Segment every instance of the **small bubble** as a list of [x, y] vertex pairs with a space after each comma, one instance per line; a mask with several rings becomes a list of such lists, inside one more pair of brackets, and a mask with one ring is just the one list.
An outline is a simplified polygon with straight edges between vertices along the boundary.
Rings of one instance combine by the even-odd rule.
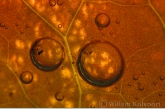
[[152, 83], [155, 85], [158, 83], [155, 81]]
[[138, 80], [139, 77], [136, 75], [134, 75], [133, 78], [134, 80]]
[[159, 93], [159, 96], [162, 96], [162, 93]]
[[105, 33], [102, 33], [102, 36], [105, 36]]
[[161, 75], [160, 78], [160, 80], [164, 80], [165, 78], [165, 76]]
[[126, 84], [129, 86], [131, 86], [131, 83]]
[[62, 5], [64, 3], [63, 0], [57, 0], [57, 5]]
[[64, 96], [62, 92], [57, 92], [55, 95], [56, 100], [61, 101], [64, 99]]
[[1, 27], [5, 27], [5, 23], [3, 22], [1, 22], [0, 25]]
[[140, 73], [143, 75], [145, 75], [145, 72]]
[[33, 76], [31, 72], [27, 71], [23, 72], [20, 76], [20, 80], [23, 82], [21, 83], [27, 84], [31, 83], [33, 79]]
[[27, 23], [26, 28], [29, 28], [31, 26], [28, 24]]
[[93, 103], [92, 105], [91, 103], [90, 108], [96, 108], [96, 107]]
[[140, 97], [135, 97], [136, 100], [140, 99], [138, 98]]
[[19, 32], [22, 34], [25, 32], [22, 30]]
[[56, 4], [56, 0], [50, 0], [49, 3], [50, 6], [55, 6]]
[[110, 35], [113, 35], [113, 32], [110, 32]]
[[141, 82], [139, 81], [136, 83], [139, 85], [141, 85]]
[[144, 86], [141, 85], [137, 88], [141, 91], [144, 90]]
[[110, 23], [110, 19], [108, 15], [104, 13], [101, 13], [97, 15], [95, 19], [95, 22], [98, 27], [107, 27]]
[[14, 24], [17, 26], [19, 26], [19, 23], [17, 22]]
[[64, 70], [64, 67], [62, 67], [62, 70]]
[[115, 86], [115, 89], [118, 89], [118, 86]]
[[8, 27], [9, 26], [5, 25], [5, 29], [8, 29]]
[[99, 30], [102, 30], [104, 28], [102, 27], [98, 27]]
[[118, 18], [116, 21], [116, 24], [120, 24], [120, 20]]
[[62, 25], [60, 24], [59, 23], [58, 28], [62, 28]]

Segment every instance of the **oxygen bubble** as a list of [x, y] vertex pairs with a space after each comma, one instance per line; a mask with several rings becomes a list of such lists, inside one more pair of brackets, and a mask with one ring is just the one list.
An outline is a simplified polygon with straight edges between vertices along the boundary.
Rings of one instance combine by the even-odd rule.
[[113, 32], [110, 32], [110, 35], [113, 35]]
[[8, 27], [9, 26], [5, 25], [5, 29], [8, 29]]
[[38, 40], [32, 45], [30, 52], [30, 55], [33, 63], [36, 67], [42, 70], [47, 71], [53, 70], [59, 68], [62, 63], [64, 59], [64, 49], [61, 43], [53, 39], [49, 38], [42, 38]]
[[20, 79], [22, 83], [27, 84], [31, 83], [33, 79], [33, 76], [31, 72], [27, 71], [23, 72], [20, 76]]
[[123, 65], [122, 58], [122, 57], [118, 49], [113, 45], [108, 42], [100, 41], [95, 41], [91, 43], [89, 43], [84, 47], [81, 50], [78, 58], [77, 65], [79, 72], [79, 73], [82, 77], [84, 79], [89, 83], [93, 85], [102, 86], [106, 86], [116, 82], [121, 75]]
[[99, 30], [102, 30], [104, 28], [102, 27], [98, 27]]
[[50, 6], [55, 6], [56, 4], [56, 0], [50, 0], [49, 3]]
[[145, 75], [145, 72], [140, 73], [143, 75]]
[[19, 32], [22, 34], [25, 32], [22, 30]]
[[139, 85], [141, 85], [141, 82], [139, 81], [136, 83]]
[[128, 86], [131, 86], [131, 83], [128, 83]]
[[18, 22], [16, 22], [15, 25], [18, 26], [19, 26]]
[[133, 78], [134, 80], [138, 80], [139, 77], [136, 75], [134, 75]]
[[56, 100], [58, 101], [62, 101], [64, 98], [64, 96], [62, 92], [57, 92], [55, 95]]
[[144, 86], [141, 85], [137, 88], [141, 91], [144, 90]]
[[110, 23], [110, 19], [108, 15], [104, 13], [101, 13], [97, 15], [95, 19], [95, 22], [98, 27], [107, 27]]
[[105, 33], [102, 33], [102, 36], [105, 36]]
[[0, 25], [1, 27], [5, 27], [5, 23], [3, 22], [1, 22]]
[[120, 20], [118, 18], [116, 21], [116, 24], [120, 24]]
[[152, 83], [155, 85], [158, 83], [155, 81]]
[[63, 0], [57, 0], [57, 5], [62, 5], [64, 3]]
[[62, 28], [62, 25], [60, 24], [59, 23], [58, 28]]
[[161, 75], [159, 78], [161, 79], [159, 80], [164, 80], [165, 78], [165, 76]]
[[27, 23], [26, 28], [29, 28], [31, 26], [28, 24]]
[[138, 98], [140, 97], [135, 97], [136, 100], [140, 99]]
[[159, 93], [159, 96], [162, 96], [162, 93]]
[[118, 86], [115, 86], [115, 89], [118, 89]]

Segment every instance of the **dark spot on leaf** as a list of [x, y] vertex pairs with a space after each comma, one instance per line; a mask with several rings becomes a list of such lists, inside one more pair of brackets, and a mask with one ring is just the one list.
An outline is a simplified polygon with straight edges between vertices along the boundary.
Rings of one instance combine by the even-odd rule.
[[40, 50], [38, 53], [38, 55], [42, 54], [43, 52], [43, 50]]

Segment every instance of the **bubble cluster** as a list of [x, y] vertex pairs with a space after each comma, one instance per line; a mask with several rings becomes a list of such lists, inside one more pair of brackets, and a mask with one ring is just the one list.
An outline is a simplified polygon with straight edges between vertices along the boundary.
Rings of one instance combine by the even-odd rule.
[[27, 71], [23, 72], [20, 76], [20, 79], [22, 83], [27, 84], [31, 83], [33, 80], [33, 76], [31, 72]]
[[47, 71], [53, 70], [58, 68], [62, 63], [63, 62], [65, 53], [64, 54], [64, 49], [61, 43], [51, 38], [42, 38], [38, 40], [32, 45], [30, 52], [31, 59], [34, 65], [38, 68], [42, 70]]
[[106, 86], [111, 84], [115, 82], [120, 77], [122, 70], [123, 64], [121, 55], [118, 49], [113, 45], [107, 42], [101, 41], [97, 41], [90, 43], [83, 47], [79, 55], [77, 65], [79, 72], [79, 73], [82, 77], [84, 79], [89, 83], [99, 86]]

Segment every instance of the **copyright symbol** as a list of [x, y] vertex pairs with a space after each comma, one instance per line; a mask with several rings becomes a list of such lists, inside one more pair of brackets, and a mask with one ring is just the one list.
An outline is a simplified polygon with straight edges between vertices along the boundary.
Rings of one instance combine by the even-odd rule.
[[99, 106], [100, 108], [104, 108], [107, 107], [107, 101], [105, 100], [100, 100], [99, 102]]

